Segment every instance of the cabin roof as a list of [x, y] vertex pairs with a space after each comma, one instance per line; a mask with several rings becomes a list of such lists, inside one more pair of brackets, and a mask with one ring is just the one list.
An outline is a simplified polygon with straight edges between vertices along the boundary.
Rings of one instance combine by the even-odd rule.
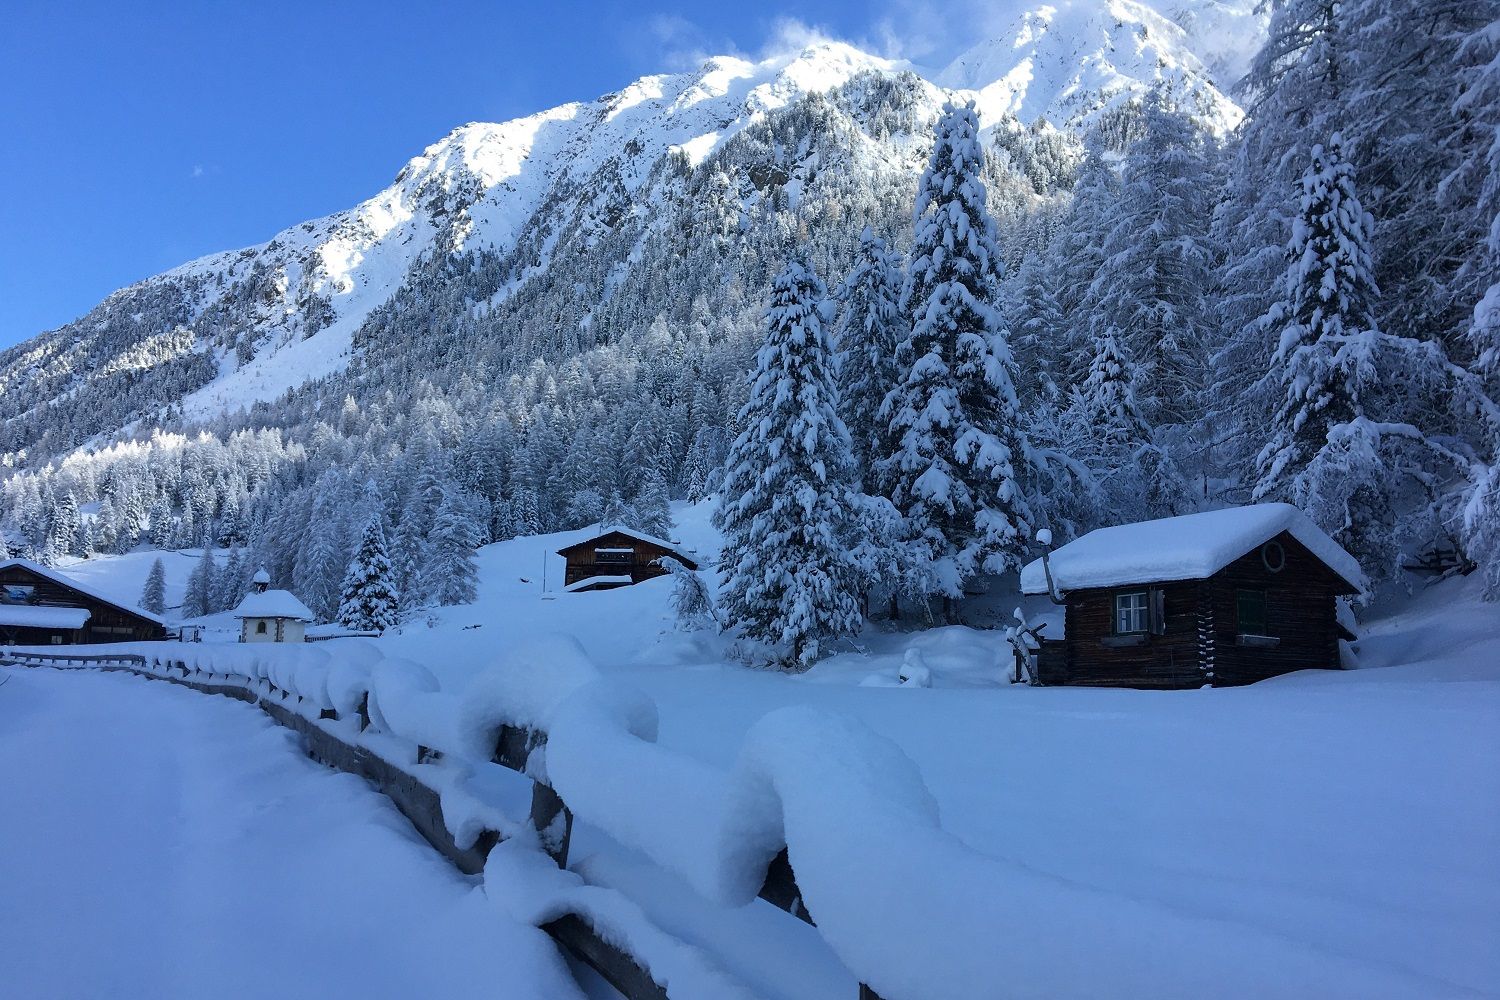
[[81, 629], [91, 616], [91, 612], [85, 608], [55, 606], [11, 605], [0, 604], [0, 626], [51, 629]]
[[118, 601], [54, 569], [26, 559], [12, 558], [0, 562], [0, 571], [14, 567], [18, 567], [48, 579], [62, 586], [131, 615], [136, 616], [159, 625], [165, 625], [164, 618], [133, 605]]
[[565, 557], [571, 552], [596, 546], [602, 541], [616, 535], [620, 535], [659, 547], [670, 552], [691, 568], [696, 568], [696, 562], [691, 553], [677, 543], [628, 528], [613, 526], [603, 531], [597, 532], [561, 548], [556, 553]]
[[[1298, 509], [1286, 503], [1270, 503], [1223, 509], [1098, 529], [1052, 551], [1049, 558], [1054, 584], [1062, 591], [1136, 584], [1205, 579], [1285, 531], [1356, 591], [1365, 589], [1366, 579], [1357, 561]], [[1047, 581], [1042, 559], [1027, 564], [1021, 572], [1021, 589], [1026, 594], [1047, 594]]]
[[262, 592], [254, 592], [247, 594], [232, 614], [237, 619], [252, 618], [275, 618], [300, 620], [310, 622], [315, 620], [315, 615], [294, 595], [290, 591], [273, 589]]

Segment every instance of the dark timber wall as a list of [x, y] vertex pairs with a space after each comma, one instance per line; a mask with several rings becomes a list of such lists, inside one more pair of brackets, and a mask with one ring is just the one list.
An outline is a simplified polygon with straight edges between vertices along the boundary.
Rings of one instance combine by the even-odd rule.
[[[1286, 558], [1278, 572], [1270, 569], [1258, 546], [1206, 580], [1188, 580], [1069, 591], [1065, 596], [1065, 640], [1046, 643], [1038, 660], [1039, 679], [1045, 684], [1172, 688], [1241, 685], [1298, 670], [1339, 667], [1336, 598], [1355, 590], [1288, 533], [1283, 533], [1272, 540], [1280, 545]], [[1113, 631], [1114, 595], [1129, 590], [1161, 590], [1165, 617], [1159, 634], [1116, 636]], [[1237, 591], [1257, 591], [1265, 594], [1265, 637], [1247, 641], [1238, 622]]]

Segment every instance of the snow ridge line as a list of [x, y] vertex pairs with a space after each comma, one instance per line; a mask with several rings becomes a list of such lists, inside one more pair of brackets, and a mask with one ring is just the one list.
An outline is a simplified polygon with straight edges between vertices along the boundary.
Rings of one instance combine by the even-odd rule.
[[[630, 1000], [667, 1000], [667, 991], [626, 945], [637, 945], [647, 955], [655, 954], [661, 964], [698, 981], [719, 979], [714, 970], [696, 968], [704, 963], [695, 950], [652, 926], [643, 912], [615, 890], [584, 885], [580, 876], [557, 867], [542, 849], [544, 839], [521, 823], [505, 822], [507, 837], [491, 829], [452, 833], [444, 820], [445, 789], [427, 784], [410, 763], [397, 763], [371, 747], [346, 741], [333, 727], [355, 725], [357, 734], [371, 724], [362, 698], [354, 718], [342, 718], [330, 707], [310, 716], [304, 698], [266, 679], [202, 669], [199, 664], [135, 653], [105, 654], [63, 654], [6, 648], [0, 650], [0, 665], [123, 672], [253, 704], [278, 724], [303, 736], [309, 756], [326, 766], [365, 778], [390, 800], [433, 848], [466, 874], [485, 874], [486, 892], [493, 895], [489, 854], [502, 840], [507, 845], [505, 865], [493, 867], [500, 877], [532, 869], [529, 882], [544, 885], [534, 872], [539, 867], [550, 868], [554, 890], [559, 880], [565, 891], [551, 893], [557, 900], [532, 905], [530, 910], [500, 893], [500, 900], [513, 915], [539, 914], [529, 921], [594, 970]], [[726, 988], [723, 997], [750, 996], [727, 979], [716, 984]], [[418, 758], [428, 755], [425, 747], [418, 750]]]

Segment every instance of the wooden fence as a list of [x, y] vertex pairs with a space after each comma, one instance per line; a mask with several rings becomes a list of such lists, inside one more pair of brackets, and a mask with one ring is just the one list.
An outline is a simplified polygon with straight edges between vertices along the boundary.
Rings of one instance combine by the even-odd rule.
[[[0, 649], [0, 664], [123, 671], [155, 680], [164, 680], [205, 693], [230, 697], [259, 707], [275, 722], [300, 734], [310, 757], [334, 769], [365, 778], [390, 800], [431, 846], [465, 874], [482, 873], [489, 851], [502, 839], [496, 831], [483, 831], [471, 846], [460, 848], [444, 821], [439, 792], [411, 773], [362, 746], [348, 743], [318, 723], [322, 720], [338, 720], [338, 712], [324, 708], [316, 721], [286, 706], [303, 699], [267, 681], [246, 680], [244, 684], [217, 684], [207, 675], [169, 657], [151, 659], [163, 672], [149, 670], [146, 657], [138, 654], [23, 653]], [[583, 916], [569, 913], [540, 928], [579, 960], [590, 967], [629, 1000], [666, 1000], [668, 993], [634, 957], [602, 938]], [[530, 820], [545, 851], [565, 868], [572, 826], [572, 813], [551, 786], [533, 778]], [[810, 925], [817, 926], [805, 905], [787, 852], [784, 848], [770, 863], [758, 897]], [[525, 775], [530, 755], [546, 745], [546, 733], [504, 724], [499, 732], [491, 761]], [[367, 694], [357, 709], [359, 731], [371, 728]], [[873, 990], [861, 983], [858, 1000], [881, 1000]], [[436, 758], [427, 748], [418, 747], [418, 763]], [[265, 686], [268, 696], [257, 694], [250, 684]]]

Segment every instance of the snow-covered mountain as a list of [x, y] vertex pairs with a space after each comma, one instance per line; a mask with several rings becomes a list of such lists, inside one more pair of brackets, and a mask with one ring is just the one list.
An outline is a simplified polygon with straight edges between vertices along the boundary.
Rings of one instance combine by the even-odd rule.
[[[1075, 127], [1107, 113], [1157, 80], [1165, 80], [1216, 130], [1231, 128], [1240, 115], [1220, 77], [1233, 62], [1225, 53], [1253, 50], [1258, 25], [1246, 0], [1161, 0], [1160, 9], [1130, 0], [1062, 0], [1023, 12], [1007, 30], [976, 45], [941, 72], [928, 74], [832, 40], [757, 61], [731, 57], [710, 59], [693, 72], [645, 77], [613, 93], [500, 124], [474, 123], [457, 129], [405, 164], [389, 187], [352, 209], [286, 229], [263, 245], [208, 256], [117, 292], [81, 319], [0, 354], [0, 452], [36, 460], [118, 431], [171, 418], [208, 418], [277, 397], [309, 381], [339, 373], [358, 355], [370, 318], [435, 260], [481, 261], [498, 278], [462, 304], [482, 316], [532, 279], [547, 274], [564, 241], [592, 246], [628, 230], [635, 240], [600, 285], [605, 295], [640, 262], [644, 236], [684, 211], [681, 180], [748, 127], [766, 125], [797, 104], [871, 81], [891, 81], [911, 122], [898, 128], [872, 124], [884, 101], [829, 120], [852, 123], [843, 140], [860, 169], [894, 184], [912, 184], [922, 162], [921, 129], [953, 91], [976, 99], [987, 129], [1010, 119]], [[820, 167], [815, 158], [772, 143], [771, 162], [740, 199], [741, 227], [748, 198], [796, 199]]]

